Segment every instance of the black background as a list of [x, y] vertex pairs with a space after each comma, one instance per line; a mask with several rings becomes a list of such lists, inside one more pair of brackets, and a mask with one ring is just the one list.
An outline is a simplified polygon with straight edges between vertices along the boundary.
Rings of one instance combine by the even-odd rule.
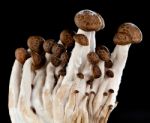
[[8, 95], [9, 79], [12, 65], [15, 58], [14, 53], [15, 49], [19, 47], [23, 47], [27, 48], [26, 41], [29, 36], [34, 35], [38, 35], [42, 36], [46, 39], [53, 38], [57, 41], [59, 38], [59, 33], [64, 29], [71, 29], [77, 31], [77, 28], [74, 23], [74, 16], [77, 11], [84, 9], [90, 9], [95, 11], [101, 14], [105, 21], [106, 26], [104, 30], [97, 32], [96, 36], [97, 40], [97, 44], [103, 44], [107, 46], [113, 52], [114, 45], [112, 41], [114, 35], [119, 25], [125, 22], [133, 22], [142, 30], [143, 34], [143, 42], [139, 44], [133, 45], [131, 46], [128, 59], [125, 70], [123, 75], [118, 97], [117, 99], [119, 103], [116, 109], [112, 113], [108, 123], [150, 123], [150, 119], [149, 82], [149, 64], [150, 62], [148, 58], [149, 54], [148, 49], [149, 45], [148, 44], [149, 39], [148, 36], [148, 19], [148, 8], [143, 0], [137, 1], [125, 0], [120, 0], [120, 2], [109, 0], [74, 0], [59, 1], [57, 0], [48, 2], [37, 2], [37, 1], [33, 3], [29, 2], [23, 2], [23, 1], [14, 3], [12, 2], [8, 2], [1, 4], [2, 8], [0, 16], [1, 24], [0, 28], [1, 34], [1, 41], [0, 48], [1, 56], [0, 63], [1, 67], [0, 86], [0, 119], [2, 118], [4, 123], [10, 123], [7, 105], [8, 103]]

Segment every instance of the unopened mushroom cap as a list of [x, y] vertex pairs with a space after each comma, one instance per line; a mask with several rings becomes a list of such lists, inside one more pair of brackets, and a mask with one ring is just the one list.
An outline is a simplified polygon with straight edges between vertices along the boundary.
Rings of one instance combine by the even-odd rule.
[[93, 73], [93, 77], [95, 78], [99, 78], [101, 75], [102, 74], [100, 69], [98, 65], [93, 65], [93, 69], [92, 67]]
[[79, 11], [75, 16], [74, 20], [77, 27], [85, 31], [99, 31], [99, 30], [104, 28], [105, 26], [104, 19], [97, 13], [93, 11], [87, 9], [85, 10]]
[[56, 67], [58, 67], [60, 65], [61, 61], [59, 58], [54, 55], [52, 55], [50, 60], [52, 64]]
[[69, 60], [69, 56], [68, 52], [63, 52], [60, 57], [61, 63], [63, 66], [67, 64]]
[[96, 52], [101, 60], [106, 61], [108, 61], [110, 58], [110, 53], [107, 47], [103, 45], [99, 46], [96, 47]]
[[88, 38], [84, 35], [82, 34], [77, 34], [73, 37], [75, 41], [75, 42], [79, 43], [79, 44], [84, 46], [88, 46], [89, 44]]
[[26, 49], [22, 48], [17, 48], [15, 52], [15, 56], [18, 61], [19, 61], [22, 65], [25, 61], [29, 56], [29, 54]]
[[43, 37], [39, 36], [30, 36], [27, 41], [27, 44], [28, 46], [31, 50], [32, 51], [36, 52], [40, 54], [43, 52], [43, 45], [44, 41], [45, 41]]
[[132, 23], [125, 23], [121, 25], [120, 26], [118, 29], [116, 34], [115, 35], [113, 40], [115, 44], [121, 45], [125, 45], [131, 43], [140, 43], [142, 40], [142, 36], [143, 38], [141, 30], [134, 24]]
[[61, 55], [65, 50], [64, 46], [61, 44], [54, 44], [52, 48], [52, 52], [55, 56], [60, 57]]
[[72, 31], [68, 30], [63, 30], [60, 34], [60, 39], [64, 46], [69, 47], [73, 46], [74, 45], [74, 41], [73, 36], [76, 34]]
[[48, 53], [52, 53], [52, 48], [54, 44], [55, 44], [54, 39], [49, 39], [45, 41], [43, 45], [43, 47], [44, 51]]
[[87, 55], [88, 60], [90, 63], [95, 65], [96, 64], [100, 61], [99, 56], [94, 52], [89, 52]]
[[39, 69], [44, 66], [44, 65], [46, 61], [45, 54], [39, 54], [36, 52], [31, 52], [32, 62], [32, 70], [36, 70]]

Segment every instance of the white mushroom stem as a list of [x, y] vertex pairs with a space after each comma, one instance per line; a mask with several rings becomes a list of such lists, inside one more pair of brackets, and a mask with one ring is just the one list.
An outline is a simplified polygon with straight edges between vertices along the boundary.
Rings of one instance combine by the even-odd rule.
[[71, 123], [73, 118], [73, 114], [75, 110], [76, 102], [76, 97], [77, 93], [74, 92], [74, 86], [72, 86], [71, 91], [69, 95], [69, 98], [66, 104], [65, 109], [64, 122], [67, 123]]
[[[59, 73], [58, 72], [62, 69], [62, 65], [58, 65], [60, 66], [56, 67], [55, 72], [55, 74], [57, 77]], [[60, 41], [59, 39], [58, 44], [61, 44], [62, 45], [61, 39]]]
[[100, 86], [101, 85], [104, 78], [105, 72], [104, 61], [100, 61], [98, 64], [99, 67], [101, 71], [101, 77], [94, 80], [93, 83], [93, 89], [92, 87], [91, 92], [97, 93], [98, 90]]
[[106, 98], [106, 99], [104, 103], [100, 108], [95, 116], [96, 116], [94, 119], [96, 119], [96, 117], [98, 117], [99, 120], [101, 120], [101, 119], [105, 121], [105, 119], [107, 116], [109, 105], [109, 103], [112, 97], [112, 94], [109, 94]]
[[42, 99], [42, 91], [45, 80], [46, 73], [45, 68], [45, 66], [43, 66], [43, 67], [35, 71], [36, 73], [36, 75], [34, 79], [34, 87], [32, 91], [32, 99], [31, 97], [33, 106], [35, 108], [37, 115], [41, 116], [44, 120], [45, 119], [44, 116], [43, 102]]
[[20, 115], [23, 119], [25, 123], [34, 123], [32, 122], [42, 123], [41, 119], [36, 115], [35, 115], [31, 109], [31, 86], [33, 79], [34, 81], [35, 73], [31, 70], [32, 58], [30, 58], [26, 60], [24, 65], [23, 68], [22, 78], [21, 82], [20, 91], [18, 103], [18, 108]]
[[73, 80], [75, 75], [78, 71], [81, 67], [81, 69], [85, 67], [84, 66], [86, 62], [87, 58], [87, 54], [91, 51], [95, 51], [96, 44], [95, 37], [95, 31], [87, 32], [80, 29], [79, 29], [77, 33], [78, 34], [85, 34], [83, 35], [87, 36], [89, 43], [89, 45], [87, 46], [83, 46], [76, 42], [75, 41], [75, 46], [73, 50], [72, 49], [72, 54], [69, 61], [67, 68], [67, 73], [62, 83], [63, 83], [63, 84]]
[[53, 117], [54, 123], [61, 123], [64, 118], [65, 109], [64, 111], [65, 107], [65, 106], [67, 102], [70, 91], [72, 85], [71, 83], [74, 83], [70, 81], [70, 83], [66, 84], [61, 85], [57, 92], [55, 96], [53, 96]]
[[113, 65], [112, 69], [114, 73], [114, 77], [112, 78], [108, 78], [110, 82], [107, 87], [106, 90], [106, 91], [110, 89], [113, 89], [114, 91], [113, 97], [110, 103], [113, 103], [110, 105], [114, 105], [116, 101], [116, 97], [118, 93], [119, 88], [121, 81], [121, 79], [125, 65], [128, 57], [128, 52], [130, 47], [130, 43], [129, 45], [117, 45], [115, 48], [113, 53], [112, 54], [112, 60], [114, 64]]
[[48, 93], [52, 94], [52, 93], [55, 83], [54, 73], [56, 68], [51, 62], [49, 62], [46, 68], [46, 76], [45, 83], [43, 89], [43, 91]]
[[83, 97], [83, 99], [80, 104], [79, 107], [78, 115], [77, 122], [77, 123], [81, 123], [81, 122], [85, 123], [89, 123], [89, 118], [87, 108], [87, 104], [88, 96], [84, 96], [86, 97]]
[[51, 118], [52, 116], [52, 108], [51, 110], [52, 106], [52, 99], [51, 95], [52, 97], [52, 92], [54, 87], [55, 81], [54, 74], [55, 68], [50, 61], [46, 68], [46, 76], [45, 83], [43, 89], [42, 97], [43, 101], [43, 106], [46, 111], [51, 112], [50, 115], [51, 113]]
[[58, 80], [56, 85], [53, 90], [53, 94], [54, 96], [57, 92], [57, 91], [61, 85], [62, 82], [64, 78], [64, 76], [60, 75], [59, 79]]
[[54, 87], [55, 81], [54, 74], [55, 70], [55, 66], [51, 64], [53, 63], [50, 62], [51, 55], [53, 54], [47, 53], [45, 55], [47, 63], [46, 64], [46, 68], [45, 66], [46, 72], [44, 85], [42, 91], [42, 97], [43, 107], [45, 111], [45, 116], [47, 116], [47, 119], [52, 122], [52, 92]]
[[59, 75], [59, 71], [64, 67], [60, 64], [57, 68], [56, 66], [55, 72], [54, 72], [56, 77], [60, 76]]
[[97, 113], [96, 112], [99, 108], [101, 104], [102, 106], [103, 98], [104, 98], [103, 93], [104, 93], [108, 83], [109, 82], [104, 79], [98, 90], [97, 94], [96, 94], [94, 99], [93, 102], [93, 113]]
[[50, 60], [52, 54], [46, 52], [45, 55], [47, 63], [48, 64]]
[[16, 59], [12, 68], [11, 76], [10, 76], [9, 91], [9, 106], [8, 104], [9, 108], [9, 112], [12, 123], [18, 123], [23, 122], [20, 117], [18, 113], [17, 107], [19, 95], [20, 87], [21, 78], [22, 74], [22, 67], [23, 65], [17, 60]]
[[11, 76], [10, 76], [9, 91], [9, 108], [13, 107], [17, 107], [18, 100], [20, 88], [20, 84], [22, 75], [22, 67], [23, 65], [17, 60], [16, 59], [12, 68]]

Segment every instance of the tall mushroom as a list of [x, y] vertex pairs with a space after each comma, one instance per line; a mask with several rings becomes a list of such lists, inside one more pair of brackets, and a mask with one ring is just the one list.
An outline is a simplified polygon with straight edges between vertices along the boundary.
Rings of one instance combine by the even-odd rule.
[[9, 112], [11, 119], [12, 122], [15, 123], [23, 122], [23, 121], [19, 115], [19, 113], [17, 109], [18, 102], [20, 90], [21, 79], [22, 75], [22, 71], [23, 65], [26, 60], [29, 56], [28, 52], [23, 48], [18, 48], [17, 50], [16, 48], [15, 55], [16, 59], [13, 66], [10, 79], [9, 88]]
[[[103, 117], [104, 119], [102, 120], [107, 120], [104, 118], [108, 117], [107, 114], [107, 110], [105, 110], [106, 106], [107, 108], [108, 109], [111, 105], [112, 109], [116, 106], [116, 97], [118, 93], [119, 86], [121, 81], [122, 73], [126, 63], [128, 55], [129, 48], [132, 43], [140, 43], [142, 40], [142, 34], [139, 28], [135, 25], [131, 23], [124, 23], [119, 27], [117, 32], [115, 35], [113, 40], [116, 45], [116, 46], [112, 54], [111, 55], [111, 60], [113, 61], [113, 65], [111, 69], [114, 73], [114, 77], [106, 77], [103, 81], [103, 85], [105, 82], [105, 88], [103, 88], [103, 91], [111, 94], [111, 96], [106, 100], [105, 100], [101, 98], [103, 101], [101, 101], [101, 104], [98, 100], [94, 106], [94, 111], [98, 111], [100, 106], [104, 107], [101, 110], [101, 118]], [[101, 96], [99, 95], [102, 95], [101, 90], [102, 92], [102, 88], [100, 88], [98, 94], [99, 96], [99, 100]], [[107, 104], [106, 102], [107, 100]]]

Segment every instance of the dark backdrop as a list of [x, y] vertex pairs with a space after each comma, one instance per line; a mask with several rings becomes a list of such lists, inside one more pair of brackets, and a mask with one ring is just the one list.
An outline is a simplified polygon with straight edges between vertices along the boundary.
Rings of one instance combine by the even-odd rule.
[[131, 46], [128, 59], [122, 80], [118, 97], [118, 101], [119, 103], [116, 109], [113, 111], [109, 120], [109, 123], [150, 123], [150, 117], [149, 84], [149, 64], [150, 62], [148, 58], [149, 54], [148, 43], [148, 34], [147, 30], [149, 25], [148, 26], [146, 22], [148, 18], [148, 7], [146, 7], [146, 3], [142, 0], [133, 2], [133, 0], [131, 4], [131, 0], [120, 0], [120, 2], [109, 0], [69, 0], [63, 1], [59, 0], [51, 1], [48, 2], [33, 2], [35, 3], [27, 2], [8, 2], [1, 4], [2, 8], [1, 13], [1, 28], [0, 26], [1, 34], [1, 41], [0, 48], [1, 56], [0, 63], [1, 67], [0, 84], [0, 118], [2, 117], [5, 123], [10, 123], [7, 105], [8, 91], [9, 82], [9, 78], [14, 59], [15, 59], [14, 54], [15, 49], [19, 47], [26, 47], [26, 39], [31, 35], [42, 35], [45, 39], [50, 38], [59, 39], [59, 33], [64, 29], [71, 29], [76, 31], [77, 29], [74, 23], [74, 16], [77, 11], [84, 9], [90, 9], [95, 11], [101, 14], [105, 20], [106, 26], [104, 30], [97, 32], [96, 36], [98, 44], [104, 44], [113, 51], [114, 45], [112, 39], [119, 25], [125, 22], [132, 22], [136, 24], [142, 30], [143, 34], [143, 41], [141, 44], [133, 45]]

